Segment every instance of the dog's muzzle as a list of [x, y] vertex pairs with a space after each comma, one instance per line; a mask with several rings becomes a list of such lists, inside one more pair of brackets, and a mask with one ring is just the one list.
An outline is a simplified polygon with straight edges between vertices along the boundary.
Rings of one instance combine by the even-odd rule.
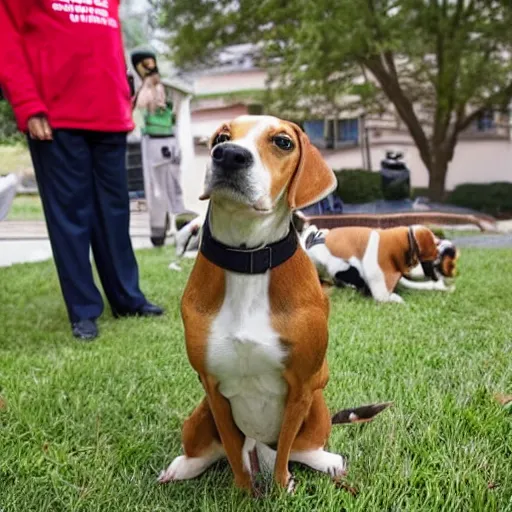
[[238, 145], [230, 143], [223, 143], [215, 147], [212, 152], [213, 173], [221, 173], [230, 174], [247, 169], [252, 166], [254, 160], [250, 151]]
[[210, 191], [218, 190], [229, 191], [236, 194], [238, 197], [242, 196], [249, 200], [253, 198], [253, 194], [248, 171], [254, 162], [253, 156], [249, 150], [233, 143], [221, 143], [212, 150], [211, 157], [212, 165], [211, 170]]

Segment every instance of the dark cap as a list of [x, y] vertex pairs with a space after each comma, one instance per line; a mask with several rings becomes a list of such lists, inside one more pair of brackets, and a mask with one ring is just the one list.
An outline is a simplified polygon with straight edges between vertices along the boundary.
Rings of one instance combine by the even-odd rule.
[[156, 61], [156, 55], [153, 51], [144, 49], [145, 50], [136, 50], [131, 53], [131, 61], [134, 68], [136, 68], [139, 63], [148, 58], [152, 58]]

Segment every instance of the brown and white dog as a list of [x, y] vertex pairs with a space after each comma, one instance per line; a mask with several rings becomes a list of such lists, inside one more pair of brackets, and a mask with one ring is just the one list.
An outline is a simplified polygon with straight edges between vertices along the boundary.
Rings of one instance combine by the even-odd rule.
[[291, 224], [293, 210], [314, 203], [332, 191], [336, 185], [335, 176], [303, 132], [294, 124], [266, 116], [243, 116], [221, 127], [212, 138], [211, 162], [207, 170], [204, 198], [210, 198], [209, 213], [202, 232], [200, 249], [182, 299], [182, 315], [189, 361], [201, 380], [206, 396], [183, 425], [182, 440], [184, 455], [178, 456], [160, 476], [161, 483], [197, 477], [219, 458], [227, 457], [238, 487], [252, 491], [257, 464], [273, 469], [275, 480], [284, 488], [293, 487], [288, 462], [297, 461], [334, 477], [342, 475], [346, 464], [341, 456], [324, 450], [331, 428], [331, 418], [323, 396], [328, 377], [326, 358], [329, 304], [319, 282], [314, 265], [300, 246]]
[[[374, 229], [362, 227], [346, 227], [327, 230], [319, 230], [314, 226], [310, 226], [302, 235], [301, 242], [317, 269], [320, 279], [341, 286], [351, 286], [381, 302], [392, 302], [403, 303], [403, 299], [394, 292], [398, 284], [411, 288], [419, 289], [448, 290], [443, 280], [438, 280], [434, 273], [434, 263], [438, 258], [438, 249], [436, 236], [427, 227], [417, 226], [385, 229]], [[420, 283], [412, 282], [404, 277], [420, 263], [424, 273], [431, 281]]]

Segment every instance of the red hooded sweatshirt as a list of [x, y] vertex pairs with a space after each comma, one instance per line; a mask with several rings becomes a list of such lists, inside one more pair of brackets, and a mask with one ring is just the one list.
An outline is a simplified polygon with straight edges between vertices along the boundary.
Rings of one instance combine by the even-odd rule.
[[38, 114], [46, 114], [52, 128], [80, 129], [113, 132], [127, 132], [133, 130], [129, 85], [127, 80], [122, 38], [118, 13], [120, 0], [0, 0], [0, 86], [13, 107], [20, 130], [26, 132], [28, 118]]

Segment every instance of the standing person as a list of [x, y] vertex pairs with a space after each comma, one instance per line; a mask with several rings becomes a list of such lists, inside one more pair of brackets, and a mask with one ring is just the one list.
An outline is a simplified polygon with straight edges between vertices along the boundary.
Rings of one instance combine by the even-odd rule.
[[176, 127], [175, 109], [179, 108], [179, 97], [168, 98], [164, 87], [161, 82], [155, 54], [148, 50], [138, 50], [133, 52], [131, 58], [133, 67], [143, 82], [135, 97], [134, 102], [135, 113], [140, 115], [143, 119], [141, 148], [142, 152], [145, 193], [150, 218], [151, 240], [156, 247], [164, 244], [167, 230], [170, 224], [172, 231], [176, 232], [175, 216], [185, 210], [181, 185], [181, 154]]
[[74, 337], [84, 340], [94, 339], [98, 334], [96, 321], [103, 311], [102, 297], [94, 282], [89, 253], [91, 247], [105, 293], [115, 316], [153, 316], [162, 314], [163, 310], [147, 301], [139, 287], [138, 269], [129, 234], [129, 200], [125, 165], [126, 135], [132, 130], [131, 103], [118, 11], [119, 0], [0, 0], [0, 86], [13, 107], [20, 131], [28, 133], [29, 145], [58, 274]]

